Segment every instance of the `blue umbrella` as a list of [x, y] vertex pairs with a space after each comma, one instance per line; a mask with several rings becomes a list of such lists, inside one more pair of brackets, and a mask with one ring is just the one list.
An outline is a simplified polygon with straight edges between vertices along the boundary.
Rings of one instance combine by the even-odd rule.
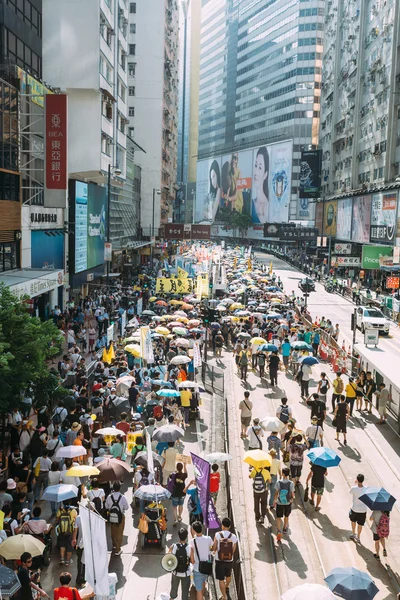
[[282, 315], [277, 313], [270, 313], [266, 315], [266, 318], [269, 319], [275, 319], [282, 318]]
[[277, 291], [281, 292], [283, 290], [277, 286], [269, 286], [265, 289], [268, 291]]
[[169, 397], [180, 397], [180, 392], [177, 391], [172, 389], [162, 389], [156, 392], [156, 394], [160, 396]]
[[269, 344], [263, 344], [259, 346], [259, 350], [265, 351], [274, 352], [278, 351], [278, 347], [273, 344], [267, 343]]
[[302, 358], [298, 361], [302, 364], [305, 364], [311, 366], [318, 364], [319, 364], [319, 360], [316, 358], [312, 356], [307, 356]]
[[372, 600], [378, 592], [379, 590], [368, 573], [359, 570], [353, 567], [342, 568], [340, 567], [332, 570], [325, 579], [326, 582], [330, 590], [339, 596], [348, 600]]
[[63, 502], [69, 499], [77, 497], [78, 493], [78, 489], [75, 485], [69, 484], [57, 484], [59, 485], [48, 486], [45, 490], [43, 494], [42, 499], [59, 503], [59, 502]]
[[295, 341], [290, 344], [291, 348], [295, 349], [306, 350], [313, 350], [313, 347], [309, 344], [308, 344], [304, 341]]
[[325, 447], [318, 447], [308, 451], [307, 456], [312, 463], [316, 465], [328, 468], [329, 467], [338, 466], [341, 460], [340, 456], [333, 450]]
[[367, 506], [372, 510], [391, 511], [396, 500], [392, 495], [383, 488], [376, 488], [368, 487], [366, 491], [359, 499]]
[[172, 385], [169, 381], [165, 381], [160, 379], [154, 379], [150, 380], [151, 385], [157, 386], [162, 387], [160, 386], [167, 387], [172, 387]]

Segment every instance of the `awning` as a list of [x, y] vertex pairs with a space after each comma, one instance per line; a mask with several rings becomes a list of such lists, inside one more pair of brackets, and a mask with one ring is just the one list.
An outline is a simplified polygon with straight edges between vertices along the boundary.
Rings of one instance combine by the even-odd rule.
[[38, 269], [30, 269], [17, 269], [0, 274], [0, 283], [4, 283], [10, 290], [14, 294], [19, 297], [26, 295], [32, 298], [53, 290], [64, 284], [64, 271], [55, 269], [42, 270]]

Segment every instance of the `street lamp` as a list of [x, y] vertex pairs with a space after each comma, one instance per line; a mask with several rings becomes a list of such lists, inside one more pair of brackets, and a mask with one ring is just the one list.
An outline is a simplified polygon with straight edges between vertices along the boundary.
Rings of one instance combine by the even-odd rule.
[[196, 200], [196, 190], [194, 189], [193, 188], [191, 192], [192, 198], [192, 223], [195, 224], [195, 218]]
[[154, 236], [155, 230], [155, 198], [156, 194], [161, 196], [161, 190], [154, 188], [153, 187], [152, 208], [152, 218], [151, 239], [151, 267], [153, 268], [154, 252], [154, 248], [155, 234]]
[[[106, 238], [106, 242], [109, 243], [110, 241], [110, 225], [111, 203], [111, 177], [112, 171], [115, 176], [120, 176], [122, 172], [118, 166], [112, 166], [110, 163], [108, 166], [107, 195], [107, 219]], [[110, 262], [108, 259], [106, 262], [106, 279], [107, 291], [109, 286]]]

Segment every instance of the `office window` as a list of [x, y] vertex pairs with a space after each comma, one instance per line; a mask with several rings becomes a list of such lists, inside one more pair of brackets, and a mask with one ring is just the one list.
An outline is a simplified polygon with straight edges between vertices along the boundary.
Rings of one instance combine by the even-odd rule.
[[136, 23], [131, 23], [130, 26], [130, 33], [134, 33], [132, 34], [136, 33]]
[[129, 44], [129, 54], [131, 55], [135, 55], [136, 45], [137, 44]]
[[135, 77], [135, 73], [136, 63], [128, 63], [128, 75], [132, 77]]
[[135, 86], [129, 86], [129, 96], [135, 96]]
[[130, 12], [131, 14], [135, 14], [136, 12], [136, 2], [131, 2], [130, 5]]
[[129, 107], [129, 116], [133, 116], [131, 117], [135, 116], [135, 108], [133, 107]]
[[3, 243], [0, 243], [0, 272], [3, 272], [17, 268], [19, 265], [19, 250], [16, 242], [7, 242]]

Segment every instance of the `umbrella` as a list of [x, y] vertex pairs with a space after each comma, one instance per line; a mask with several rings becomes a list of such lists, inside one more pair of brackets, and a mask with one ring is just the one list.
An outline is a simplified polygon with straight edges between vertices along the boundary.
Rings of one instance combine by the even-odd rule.
[[126, 473], [131, 473], [130, 467], [123, 461], [118, 459], [108, 458], [110, 459], [105, 459], [101, 462], [97, 464], [97, 466], [100, 472], [101, 482], [109, 481], [118, 481], [122, 479]]
[[124, 351], [127, 352], [128, 352], [134, 356], [134, 357], [139, 358], [141, 355], [140, 348], [139, 348], [133, 344], [128, 344], [130, 345], [125, 346]]
[[188, 334], [188, 330], [186, 328], [182, 327], [175, 327], [174, 326], [173, 331], [176, 335], [180, 335], [184, 336]]
[[154, 316], [157, 314], [154, 311], [150, 310], [144, 310], [142, 313], [143, 316]]
[[162, 300], [158, 300], [157, 302], [156, 300], [156, 305], [161, 306], [168, 307], [168, 303]]
[[99, 429], [95, 432], [95, 433], [102, 436], [106, 435], [110, 436], [123, 435], [123, 431], [120, 430], [115, 427], [107, 427]]
[[86, 449], [82, 446], [76, 446], [70, 445], [72, 446], [67, 446], [59, 448], [55, 454], [55, 458], [75, 458], [86, 455], [87, 453]]
[[251, 450], [245, 453], [244, 462], [256, 468], [260, 468], [271, 465], [270, 458], [268, 454], [261, 450]]
[[171, 382], [162, 380], [160, 379], [153, 379], [149, 381], [152, 384], [150, 385], [162, 387], [160, 386], [168, 387], [172, 387], [172, 386]]
[[222, 305], [217, 306], [216, 309], [217, 310], [222, 312], [227, 310], [227, 307], [221, 304]]
[[258, 346], [267, 344], [267, 341], [264, 339], [260, 337], [255, 337], [250, 340], [250, 342], [251, 344], [258, 345]]
[[157, 299], [157, 297], [153, 296], [149, 298], [149, 302], [155, 302]]
[[69, 499], [76, 497], [78, 494], [78, 489], [75, 485], [69, 484], [57, 484], [59, 485], [48, 486], [45, 490], [41, 499], [56, 502], [63, 502]]
[[324, 447], [317, 447], [309, 450], [306, 454], [309, 459], [313, 464], [327, 468], [329, 467], [338, 466], [341, 461], [340, 457], [334, 450]]
[[14, 595], [21, 587], [20, 582], [15, 572], [11, 569], [0, 564], [0, 591], [1, 597], [10, 597]]
[[187, 313], [186, 312], [182, 310], [177, 310], [179, 311], [175, 311], [174, 314], [175, 315], [182, 317], [187, 317]]
[[[142, 451], [137, 454], [136, 455], [134, 461], [136, 465], [148, 467], [148, 453], [146, 449], [146, 451]], [[161, 456], [155, 452], [152, 452], [154, 464], [158, 462], [158, 466], [162, 467], [165, 461], [165, 459]]]
[[242, 338], [243, 339], [251, 339], [251, 335], [247, 333], [241, 333], [243, 332], [239, 333], [238, 337]]
[[326, 587], [319, 584], [315, 584], [305, 583], [307, 584], [300, 585], [293, 588], [284, 593], [281, 597], [281, 600], [337, 600], [337, 597]]
[[213, 452], [204, 456], [205, 460], [206, 460], [211, 463], [218, 462], [225, 462], [231, 460], [232, 460], [232, 456], [230, 454], [222, 452]]
[[319, 364], [319, 360], [315, 357], [311, 356], [307, 356], [300, 358], [299, 363], [307, 365], [312, 366], [316, 364]]
[[168, 329], [165, 327], [160, 326], [156, 328], [155, 331], [156, 332], [162, 335], [168, 335], [170, 333]]
[[167, 499], [171, 497], [171, 493], [165, 488], [160, 485], [149, 484], [139, 487], [134, 493], [134, 497], [146, 501], [161, 501]]
[[122, 394], [128, 390], [135, 381], [134, 377], [129, 376], [125, 376], [119, 378], [116, 383], [116, 389], [118, 394]]
[[74, 466], [67, 471], [66, 470], [66, 475], [69, 476], [83, 477], [90, 476], [98, 475], [99, 471], [96, 467], [88, 465], [81, 465], [77, 466]]
[[279, 313], [273, 312], [269, 313], [266, 316], [267, 319], [275, 319], [280, 318], [283, 316]]
[[159, 442], [175, 442], [180, 438], [184, 436], [184, 430], [179, 427], [175, 425], [163, 425], [155, 430], [152, 435], [152, 439]]
[[21, 556], [24, 552], [29, 552], [34, 557], [42, 555], [46, 545], [30, 534], [19, 534], [11, 537], [4, 541], [0, 546], [0, 555], [2, 556], [7, 560], [19, 560]]
[[175, 320], [173, 321], [168, 323], [168, 327], [172, 327], [170, 328], [177, 327], [181, 327], [182, 325], [179, 321]]
[[260, 423], [261, 427], [266, 431], [274, 432], [278, 432], [282, 431], [285, 427], [285, 423], [284, 423], [277, 417], [265, 417]]
[[191, 345], [190, 344], [189, 340], [182, 339], [178, 339], [175, 343], [176, 348], [177, 347], [182, 347], [187, 348]]
[[237, 310], [239, 311], [235, 312], [235, 315], [241, 317], [249, 316], [250, 314], [251, 313], [247, 310]]
[[170, 362], [170, 364], [177, 365], [190, 363], [192, 359], [189, 357], [185, 355], [179, 355], [174, 357], [173, 357]]
[[156, 392], [157, 395], [167, 397], [180, 397], [180, 392], [177, 391], [172, 389], [161, 389]]
[[201, 321], [198, 319], [190, 319], [188, 324], [191, 326], [198, 327], [196, 326], [200, 325]]
[[259, 346], [259, 350], [264, 351], [272, 352], [276, 352], [278, 351], [278, 347], [273, 344], [267, 343]]
[[179, 383], [178, 386], [179, 389], [186, 388], [192, 388], [196, 389], [200, 392], [205, 392], [205, 389], [200, 386], [197, 382], [193, 381], [186, 380]]
[[391, 511], [396, 500], [392, 495], [383, 488], [376, 488], [368, 487], [366, 491], [359, 499], [361, 501], [372, 510]]
[[328, 575], [325, 580], [330, 590], [339, 596], [348, 600], [372, 600], [379, 590], [369, 574], [352, 567], [343, 568], [339, 567], [333, 569]]
[[303, 341], [294, 341], [296, 342], [292, 342], [290, 345], [292, 349], [307, 350], [313, 350], [312, 346]]

